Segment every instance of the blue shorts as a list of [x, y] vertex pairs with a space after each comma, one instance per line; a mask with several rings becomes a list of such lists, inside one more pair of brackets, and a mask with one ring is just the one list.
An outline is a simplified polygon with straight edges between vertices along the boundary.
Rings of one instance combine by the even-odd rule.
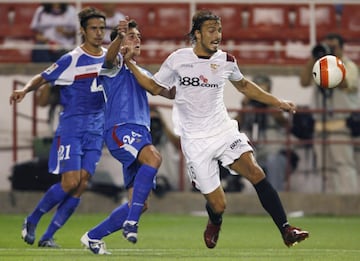
[[53, 140], [50, 152], [49, 159], [49, 172], [55, 174], [60, 174], [69, 171], [74, 171], [84, 169], [92, 175], [95, 173], [96, 166], [100, 159], [102, 151], [103, 143], [103, 139], [102, 135], [96, 134], [86, 133], [81, 136], [55, 136]]
[[152, 144], [152, 140], [151, 135], [149, 130], [144, 126], [133, 124], [125, 124], [123, 125], [119, 125], [105, 131], [105, 142], [112, 156], [122, 163], [123, 168], [123, 172], [124, 184], [127, 189], [132, 186], [137, 172], [141, 165], [137, 160], [137, 157], [143, 147], [147, 145]]

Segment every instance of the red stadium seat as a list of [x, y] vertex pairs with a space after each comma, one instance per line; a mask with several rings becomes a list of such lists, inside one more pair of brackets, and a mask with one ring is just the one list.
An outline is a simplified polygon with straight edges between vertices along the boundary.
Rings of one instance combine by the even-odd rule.
[[232, 4], [212, 4], [198, 3], [195, 8], [198, 10], [204, 9], [205, 10], [209, 10], [213, 12], [217, 15], [221, 17], [222, 25], [222, 36], [224, 41], [231, 40], [237, 40], [247, 38], [247, 33], [246, 35], [248, 24], [249, 16], [248, 5]]
[[346, 5], [344, 4], [343, 6], [341, 18], [341, 33], [347, 42], [356, 42], [360, 43], [360, 4], [356, 5]]
[[37, 3], [9, 3], [0, 3], [0, 44], [1, 42], [0, 51], [0, 63], [26, 63], [31, 61], [31, 51], [29, 46], [26, 48], [22, 45], [30, 45], [32, 42], [34, 34], [30, 27], [31, 21], [36, 9], [40, 5]]
[[180, 40], [185, 39], [186, 35], [190, 30], [190, 8], [188, 4], [182, 4], [157, 4], [155, 11], [155, 28], [151, 28], [156, 39], [165, 39]]
[[255, 4], [250, 7], [249, 35], [251, 40], [270, 41], [275, 41], [284, 40], [288, 38], [287, 34], [290, 30], [289, 21], [289, 14], [288, 16], [289, 7], [288, 5], [272, 4]]
[[[144, 26], [149, 22], [150, 10], [152, 6], [153, 5], [134, 3], [130, 3], [122, 4], [120, 3], [116, 5], [116, 10], [122, 13], [130, 18], [136, 20], [140, 29], [141, 29], [142, 32], [143, 25]], [[91, 3], [91, 7], [92, 6], [99, 9], [99, 10], [103, 10], [103, 4], [101, 3]]]
[[360, 48], [359, 50], [360, 42], [360, 4], [354, 5], [344, 5], [343, 6], [340, 25], [341, 25], [339, 32], [344, 38], [346, 43], [344, 47], [345, 53], [349, 58], [353, 60], [358, 64], [360, 64]]
[[281, 48], [283, 44], [279, 41], [267, 41], [263, 40], [255, 41], [252, 40], [248, 41], [240, 40], [242, 41], [228, 41], [224, 43], [222, 49], [235, 56], [239, 64], [278, 64], [284, 63], [284, 52]]
[[[153, 39], [165, 40], [168, 39], [179, 40], [184, 38], [190, 27], [190, 22], [189, 5], [185, 3], [161, 3], [157, 4], [149, 3], [118, 3], [116, 9], [130, 18], [136, 20], [144, 40]], [[101, 4], [91, 5], [101, 10], [102, 6]]]
[[1, 15], [0, 18], [0, 38], [4, 39], [5, 38], [17, 38], [28, 39], [32, 38], [34, 34], [30, 28], [31, 21], [36, 9], [40, 5], [37, 3], [9, 3], [5, 4], [0, 4]]
[[26, 63], [31, 62], [31, 53], [29, 50], [13, 49], [0, 49], [0, 63]]
[[[336, 14], [334, 5], [329, 5], [321, 4], [321, 5], [315, 5], [316, 38], [319, 42], [328, 33], [336, 30]], [[310, 38], [310, 17], [311, 15], [309, 5], [293, 5], [294, 10], [295, 14], [295, 22], [293, 30], [290, 32], [289, 39], [294, 40], [299, 40], [309, 42]]]

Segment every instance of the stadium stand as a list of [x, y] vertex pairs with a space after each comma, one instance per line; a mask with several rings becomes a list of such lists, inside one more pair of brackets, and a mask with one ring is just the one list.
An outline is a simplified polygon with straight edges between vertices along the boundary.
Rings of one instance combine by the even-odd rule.
[[[255, 3], [250, 5], [245, 2], [233, 3], [206, 3], [193, 1], [195, 9], [209, 9], [221, 16], [223, 28], [223, 49], [230, 51], [244, 63], [249, 64], [263, 64], [265, 59], [267, 63], [285, 64], [302, 64], [309, 54], [310, 34], [310, 4], [273, 3]], [[165, 2], [161, 3], [147, 2], [121, 2], [116, 4], [116, 9], [137, 21], [142, 34], [142, 54], [138, 61], [147, 64], [156, 64], [162, 62], [172, 50], [188, 45], [186, 36], [191, 26], [191, 2]], [[15, 3], [0, 1], [0, 63], [17, 63], [30, 61], [31, 46], [33, 34], [29, 27], [34, 12], [39, 3]], [[347, 42], [346, 54], [360, 64], [360, 4], [334, 4], [315, 4], [316, 34], [316, 40], [322, 39], [325, 34], [331, 31], [340, 32]], [[83, 2], [82, 6], [90, 5], [102, 9], [103, 2], [99, 1], [97, 3], [89, 2]]]
[[343, 5], [340, 10], [341, 14], [340, 24], [341, 28], [341, 32], [344, 37], [346, 44], [345, 51], [349, 57], [360, 64], [360, 4], [356, 5]]
[[[183, 39], [186, 34], [187, 34], [190, 27], [189, 20], [190, 22], [189, 5], [185, 3], [161, 3], [157, 4], [149, 3], [118, 3], [116, 9], [130, 18], [136, 20], [140, 28], [143, 40], [155, 39], [160, 40], [165, 40], [172, 39], [176, 40]], [[97, 3], [91, 5], [101, 10], [103, 4]]]
[[350, 41], [360, 42], [360, 4], [358, 5], [343, 5], [342, 9], [341, 22], [341, 31], [342, 31], [344, 35], [346, 40], [352, 42]]
[[[335, 6], [333, 5], [316, 5], [315, 10], [316, 36], [317, 40], [323, 39], [323, 38], [329, 31], [337, 29], [336, 23], [336, 19]], [[292, 32], [289, 32], [291, 40], [300, 40], [305, 42], [309, 42], [310, 30], [309, 28], [310, 24], [310, 9], [308, 5], [294, 5], [293, 7], [295, 11], [295, 21], [294, 26]]]
[[0, 52], [0, 63], [5, 62], [12, 62], [16, 63], [23, 62], [30, 62], [31, 58], [31, 50], [28, 48], [24, 48], [31, 43], [34, 35], [30, 28], [30, 24], [34, 13], [36, 9], [39, 5], [39, 3], [0, 3], [0, 41], [1, 45]]
[[249, 5], [231, 4], [212, 4], [200, 3], [196, 5], [196, 9], [199, 10], [203, 9], [210, 10], [221, 17], [223, 30], [222, 28], [223, 33], [222, 37], [225, 42], [229, 40], [241, 39], [247, 35], [243, 32], [247, 32], [249, 21]]
[[[141, 56], [137, 58], [139, 63], [153, 63], [151, 64], [161, 63], [172, 51], [181, 46], [185, 45], [186, 34], [187, 34], [190, 28], [190, 20], [189, 5], [186, 3], [162, 3], [158, 4], [146, 3], [119, 3], [116, 8], [117, 10], [133, 19], [137, 21], [141, 32], [142, 42], [142, 47]], [[90, 4], [100, 9], [102, 9], [102, 3]]]
[[259, 40], [259, 39], [271, 41], [287, 39], [287, 34], [290, 28], [289, 24], [288, 13], [289, 5], [267, 4], [259, 4], [257, 5], [252, 5], [250, 8], [250, 26], [251, 32], [250, 34], [251, 40]]

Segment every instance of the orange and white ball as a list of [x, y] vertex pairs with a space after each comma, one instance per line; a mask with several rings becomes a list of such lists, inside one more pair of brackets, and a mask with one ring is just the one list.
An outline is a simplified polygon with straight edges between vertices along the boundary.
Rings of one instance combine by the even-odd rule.
[[313, 77], [317, 85], [323, 88], [333, 88], [339, 85], [344, 79], [346, 75], [346, 69], [343, 62], [337, 57], [333, 55], [326, 55], [316, 61], [313, 67], [312, 72]]

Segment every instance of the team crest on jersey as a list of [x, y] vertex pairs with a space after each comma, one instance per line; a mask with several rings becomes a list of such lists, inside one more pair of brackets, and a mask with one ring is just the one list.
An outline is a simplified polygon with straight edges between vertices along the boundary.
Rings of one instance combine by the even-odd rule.
[[220, 66], [217, 64], [210, 64], [210, 66], [211, 70], [216, 71], [214, 70], [218, 70], [216, 69]]
[[51, 74], [57, 67], [58, 69], [58, 64], [54, 63], [52, 65], [47, 68], [44, 72], [47, 74]]

